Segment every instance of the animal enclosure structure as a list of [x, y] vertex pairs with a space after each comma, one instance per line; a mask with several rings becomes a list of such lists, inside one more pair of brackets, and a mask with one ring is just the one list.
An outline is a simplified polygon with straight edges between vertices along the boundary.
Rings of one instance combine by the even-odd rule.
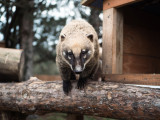
[[[136, 84], [155, 85], [160, 85], [160, 74], [159, 76], [160, 70], [160, 32], [160, 0], [99, 0], [83, 0], [82, 3], [84, 5], [99, 9], [103, 9], [103, 72], [106, 81]], [[101, 5], [103, 1], [103, 6]]]

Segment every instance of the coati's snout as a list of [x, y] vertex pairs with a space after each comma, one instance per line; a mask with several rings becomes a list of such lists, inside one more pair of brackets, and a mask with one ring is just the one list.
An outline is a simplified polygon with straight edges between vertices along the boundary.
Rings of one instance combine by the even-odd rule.
[[71, 51], [71, 49], [63, 51], [63, 53], [62, 53], [67, 62], [70, 66], [72, 70], [74, 73], [78, 74], [82, 73], [85, 68], [86, 63], [88, 62], [91, 54], [91, 50], [87, 49], [83, 49], [77, 48], [76, 49], [72, 49]]
[[80, 74], [84, 69], [84, 63], [80, 60], [82, 59], [76, 58], [72, 65], [72, 69], [76, 74]]

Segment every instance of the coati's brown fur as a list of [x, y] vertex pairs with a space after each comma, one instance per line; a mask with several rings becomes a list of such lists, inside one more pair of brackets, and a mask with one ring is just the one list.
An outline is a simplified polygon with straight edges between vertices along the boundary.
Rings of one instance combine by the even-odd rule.
[[63, 89], [66, 94], [68, 94], [71, 90], [72, 86], [70, 80], [74, 80], [76, 79], [75, 75], [78, 74], [80, 75], [77, 85], [78, 89], [84, 88], [85, 85], [87, 81], [87, 79], [98, 79], [100, 76], [101, 69], [100, 64], [101, 64], [99, 60], [99, 47], [97, 34], [93, 27], [87, 22], [83, 20], [73, 20], [63, 28], [60, 34], [59, 38], [59, 42], [57, 45], [57, 53], [56, 62], [60, 72], [61, 77], [63, 81]]

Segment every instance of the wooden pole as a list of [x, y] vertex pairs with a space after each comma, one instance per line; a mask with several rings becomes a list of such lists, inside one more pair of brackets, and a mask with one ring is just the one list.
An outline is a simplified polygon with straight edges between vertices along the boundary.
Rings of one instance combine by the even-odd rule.
[[23, 70], [24, 62], [23, 51], [21, 50], [16, 49], [0, 48], [0, 81], [8, 82], [13, 81], [22, 81], [23, 77]]
[[20, 83], [0, 83], [0, 109], [6, 111], [4, 110], [8, 110], [28, 114], [39, 114], [53, 112], [61, 112], [77, 114], [82, 114], [113, 118], [122, 119], [160, 119], [160, 89], [155, 89], [138, 87], [131, 85], [126, 85], [118, 83], [104, 82], [88, 82], [88, 83], [84, 90], [76, 89], [76, 82], [72, 82], [73, 88], [69, 96], [67, 96], [63, 93], [62, 86], [62, 81], [47, 81], [49, 82], [39, 80], [36, 78], [31, 78], [30, 80]]
[[123, 16], [121, 12], [115, 8], [110, 8], [112, 9], [104, 10], [103, 13], [103, 43], [102, 60], [103, 66], [102, 68], [103, 74], [122, 74], [123, 72], [123, 66], [122, 68], [123, 62]]

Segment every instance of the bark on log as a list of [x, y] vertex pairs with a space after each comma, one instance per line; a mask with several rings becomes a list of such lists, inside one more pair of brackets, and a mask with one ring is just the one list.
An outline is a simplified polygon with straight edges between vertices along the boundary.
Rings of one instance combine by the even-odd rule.
[[35, 114], [33, 113], [39, 114], [53, 112], [61, 112], [77, 114], [84, 114], [89, 115], [106, 117], [122, 119], [154, 119], [152, 120], [160, 119], [160, 89], [155, 89], [138, 87], [131, 85], [126, 85], [118, 83], [104, 82], [88, 82], [84, 90], [79, 90], [75, 88], [76, 84], [76, 81], [72, 82], [73, 88], [69, 96], [64, 95], [62, 88], [62, 81], [41, 81], [36, 78], [32, 78], [29, 80], [24, 82], [18, 83], [0, 83], [0, 110], [7, 110], [29, 114]]
[[22, 50], [12, 49], [4, 48], [0, 48], [0, 79], [1, 83], [2, 81], [6, 82], [15, 81], [22, 81], [23, 74], [23, 70], [24, 62], [23, 52]]

